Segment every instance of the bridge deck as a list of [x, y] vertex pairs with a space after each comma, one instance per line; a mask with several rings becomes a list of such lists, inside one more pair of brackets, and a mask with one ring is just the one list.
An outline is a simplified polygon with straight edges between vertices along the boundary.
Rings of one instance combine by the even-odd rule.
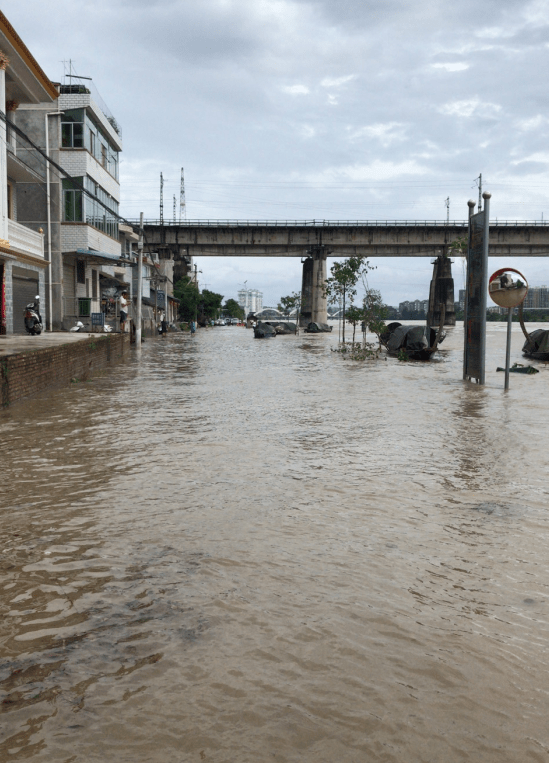
[[[149, 250], [169, 250], [180, 255], [195, 256], [277, 256], [302, 257], [313, 247], [324, 246], [328, 256], [409, 257], [433, 257], [448, 249], [451, 243], [467, 236], [467, 221], [301, 221], [214, 221], [210, 220], [161, 223], [149, 220], [144, 223], [146, 245]], [[549, 221], [501, 221], [497, 220], [490, 223], [490, 256], [549, 256]]]

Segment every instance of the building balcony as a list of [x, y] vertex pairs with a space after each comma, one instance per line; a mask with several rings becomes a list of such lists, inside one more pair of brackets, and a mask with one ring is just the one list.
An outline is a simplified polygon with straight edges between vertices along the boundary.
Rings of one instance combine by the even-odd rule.
[[43, 234], [37, 232], [11, 219], [8, 219], [8, 240], [10, 244], [10, 249], [12, 249], [14, 254], [25, 254], [42, 259], [44, 259], [44, 238]]

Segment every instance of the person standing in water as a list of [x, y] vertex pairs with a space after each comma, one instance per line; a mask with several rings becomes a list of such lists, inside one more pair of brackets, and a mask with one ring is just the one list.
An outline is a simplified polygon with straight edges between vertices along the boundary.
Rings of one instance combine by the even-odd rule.
[[128, 306], [127, 291], [122, 291], [120, 298], [120, 332], [123, 333], [125, 332], [125, 325], [128, 315]]

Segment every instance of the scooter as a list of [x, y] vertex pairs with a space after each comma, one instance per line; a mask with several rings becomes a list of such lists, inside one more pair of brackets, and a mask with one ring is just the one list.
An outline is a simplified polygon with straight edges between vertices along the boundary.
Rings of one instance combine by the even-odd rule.
[[27, 332], [32, 335], [40, 335], [43, 329], [42, 320], [39, 309], [40, 307], [40, 298], [38, 294], [35, 298], [35, 302], [27, 305], [25, 309], [25, 328]]

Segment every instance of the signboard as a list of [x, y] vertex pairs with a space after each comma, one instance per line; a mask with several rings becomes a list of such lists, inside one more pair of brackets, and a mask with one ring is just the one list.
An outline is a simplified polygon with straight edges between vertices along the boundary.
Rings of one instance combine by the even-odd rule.
[[480, 384], [484, 384], [485, 378], [486, 315], [488, 276], [489, 203], [487, 198], [484, 210], [470, 216], [469, 221], [469, 242], [467, 256], [467, 274], [464, 319], [464, 366], [463, 375], [464, 379], [475, 379]]
[[157, 290], [157, 306], [160, 308], [164, 308], [165, 306], [166, 299], [164, 290]]
[[105, 314], [101, 312], [102, 313], [91, 313], [91, 322], [92, 326], [103, 326], [105, 323]]

